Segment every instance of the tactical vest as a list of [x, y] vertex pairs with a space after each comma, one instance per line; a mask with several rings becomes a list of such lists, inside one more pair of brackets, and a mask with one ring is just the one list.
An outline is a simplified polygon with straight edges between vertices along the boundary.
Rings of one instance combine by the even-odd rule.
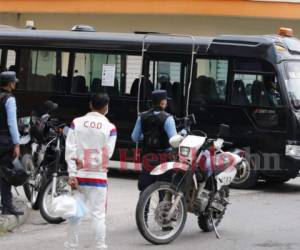
[[171, 115], [163, 111], [160, 111], [159, 114], [154, 114], [155, 110], [150, 110], [141, 114], [141, 124], [143, 136], [144, 136], [143, 141], [143, 152], [146, 153], [162, 152], [170, 148], [169, 139], [167, 134], [164, 129], [165, 120]]
[[8, 98], [14, 96], [9, 92], [5, 90], [1, 89], [0, 90], [0, 135], [6, 135], [10, 137], [10, 135], [7, 120], [7, 114], [5, 105]]

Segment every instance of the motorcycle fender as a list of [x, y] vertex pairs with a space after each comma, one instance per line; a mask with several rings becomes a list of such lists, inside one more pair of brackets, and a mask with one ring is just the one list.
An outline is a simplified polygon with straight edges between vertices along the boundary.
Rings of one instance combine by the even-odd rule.
[[229, 186], [234, 179], [236, 175], [237, 171], [238, 170], [234, 167], [236, 166], [230, 166], [224, 171], [219, 174], [215, 177], [217, 182], [217, 189], [220, 190], [222, 186]]
[[167, 172], [167, 171], [174, 170], [179, 170], [186, 171], [188, 169], [188, 165], [184, 163], [176, 162], [165, 162], [155, 167], [150, 173], [152, 175], [156, 176], [161, 175]]

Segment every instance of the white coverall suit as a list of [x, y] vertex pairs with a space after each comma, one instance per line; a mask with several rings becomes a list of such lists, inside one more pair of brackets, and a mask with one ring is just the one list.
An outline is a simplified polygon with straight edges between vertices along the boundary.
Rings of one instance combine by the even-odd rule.
[[[95, 242], [96, 248], [106, 248], [105, 241], [106, 232], [105, 221], [107, 194], [107, 170], [109, 159], [112, 155], [114, 150], [117, 136], [116, 128], [105, 116], [97, 112], [90, 112], [84, 116], [74, 119], [69, 130], [66, 141], [65, 159], [68, 165], [69, 177], [77, 177], [79, 185], [79, 191], [84, 198], [84, 201], [89, 209], [92, 219], [92, 228], [95, 234]], [[78, 233], [80, 221], [74, 221], [69, 223], [68, 241], [65, 243], [66, 249], [76, 249], [78, 246]], [[83, 168], [78, 170], [74, 159], [80, 159], [83, 163]]]

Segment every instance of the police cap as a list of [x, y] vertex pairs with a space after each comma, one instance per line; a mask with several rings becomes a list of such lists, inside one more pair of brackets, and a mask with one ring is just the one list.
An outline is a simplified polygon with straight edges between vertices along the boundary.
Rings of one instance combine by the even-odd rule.
[[167, 91], [165, 90], [156, 90], [152, 92], [152, 101], [157, 102], [162, 101], [160, 100], [168, 99], [167, 96]]
[[16, 76], [16, 73], [13, 71], [5, 71], [1, 73], [0, 74], [0, 82], [2, 86], [5, 85], [10, 82], [18, 82], [18, 80]]

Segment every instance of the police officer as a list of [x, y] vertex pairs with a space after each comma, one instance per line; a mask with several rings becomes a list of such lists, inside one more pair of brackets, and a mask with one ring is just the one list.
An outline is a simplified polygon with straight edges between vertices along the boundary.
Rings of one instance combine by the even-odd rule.
[[[19, 145], [20, 137], [17, 124], [17, 113], [16, 102], [15, 98], [12, 93], [13, 90], [15, 90], [18, 80], [16, 77], [16, 73], [12, 71], [5, 71], [0, 74], [0, 160], [1, 164], [0, 167], [6, 164], [11, 164], [13, 159], [19, 157], [20, 153], [20, 147]], [[12, 198], [11, 185], [2, 177], [0, 177], [1, 200], [2, 210], [2, 214], [6, 215], [8, 214], [19, 215], [23, 215], [23, 211], [19, 211], [12, 205]]]
[[164, 111], [167, 107], [167, 92], [164, 90], [157, 90], [152, 92], [152, 103], [153, 107], [149, 110], [141, 114], [138, 118], [134, 129], [132, 133], [132, 141], [137, 142], [142, 141], [142, 171], [139, 177], [138, 186], [139, 190], [142, 191], [146, 189], [150, 185], [159, 180], [162, 181], [171, 179], [168, 174], [158, 177], [149, 175], [153, 168], [162, 163], [167, 161], [171, 150], [171, 147], [168, 140], [173, 136], [177, 134], [175, 123], [173, 116]]

